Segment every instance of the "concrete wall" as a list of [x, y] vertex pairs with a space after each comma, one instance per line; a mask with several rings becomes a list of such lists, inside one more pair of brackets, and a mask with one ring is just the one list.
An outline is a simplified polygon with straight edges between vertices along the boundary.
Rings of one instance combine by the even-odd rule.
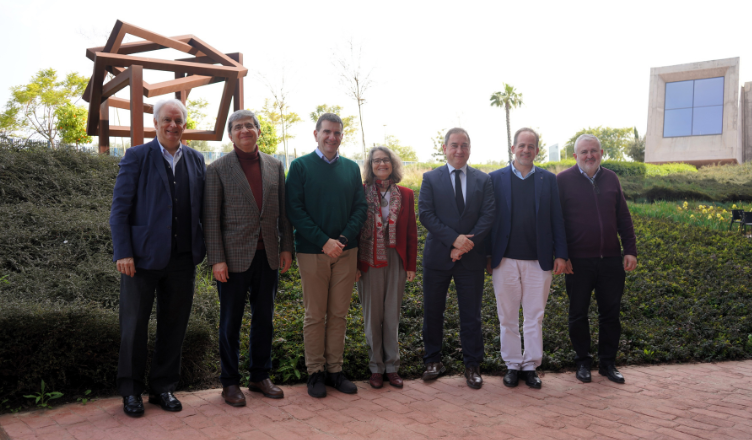
[[746, 162], [752, 160], [752, 82], [746, 82], [741, 89], [739, 104], [739, 144], [742, 155], [742, 162]]
[[[685, 162], [700, 165], [715, 163], [741, 163], [743, 159], [743, 151], [740, 146], [738, 128], [739, 102], [737, 92], [739, 88], [739, 58], [733, 58], [662, 67], [651, 68], [650, 77], [648, 124], [646, 135], [645, 163]], [[666, 83], [670, 82], [718, 77], [724, 76], [724, 98], [722, 135], [691, 136], [663, 138], [665, 93]], [[750, 154], [747, 159], [752, 159]]]

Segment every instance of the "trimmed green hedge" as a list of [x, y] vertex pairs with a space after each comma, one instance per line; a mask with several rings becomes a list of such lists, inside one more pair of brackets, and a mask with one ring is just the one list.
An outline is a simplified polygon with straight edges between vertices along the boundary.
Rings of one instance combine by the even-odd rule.
[[[41, 380], [66, 396], [58, 402], [72, 399], [87, 389], [107, 393], [114, 388], [119, 348], [119, 327], [117, 310], [119, 301], [119, 275], [112, 260], [112, 247], [108, 221], [114, 183], [118, 170], [117, 159], [65, 149], [52, 150], [44, 147], [18, 148], [0, 144], [0, 217], [5, 221], [0, 233], [0, 402], [8, 398], [11, 409], [27, 402], [21, 396], [38, 391]], [[217, 295], [204, 267], [200, 266], [193, 311], [184, 345], [182, 386], [197, 386], [214, 382], [218, 369], [216, 335], [218, 316]], [[150, 339], [155, 337], [155, 327], [152, 322]]]

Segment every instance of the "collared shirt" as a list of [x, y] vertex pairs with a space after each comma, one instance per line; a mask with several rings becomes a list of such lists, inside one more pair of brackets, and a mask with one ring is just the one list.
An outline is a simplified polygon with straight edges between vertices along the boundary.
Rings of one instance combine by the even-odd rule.
[[514, 166], [514, 161], [510, 166], [514, 175], [518, 177], [519, 179], [524, 180], [528, 178], [534, 174], [535, 172], [535, 166], [533, 166], [531, 170], [527, 175], [523, 177], [520, 171]]
[[[468, 167], [467, 164], [460, 169], [456, 169], [460, 172], [460, 179], [462, 190], [463, 200], [467, 201], [467, 169]], [[455, 168], [448, 163], [447, 162], [447, 166], [450, 174], [450, 180], [456, 195], [455, 178], [454, 174]]]
[[316, 154], [326, 162], [330, 164], [332, 164], [338, 161], [339, 157], [338, 150], [337, 152], [332, 160], [327, 159], [327, 158], [319, 148], [317, 147], [315, 150]]
[[593, 184], [595, 184], [595, 179], [598, 174], [600, 170], [600, 165], [599, 167], [595, 174], [594, 174], [592, 178], [578, 165], [578, 168], [582, 175], [583, 175]]
[[182, 157], [182, 143], [178, 148], [174, 156], [169, 153], [162, 145], [158, 139], [158, 143], [161, 150], [163, 156], [168, 162], [173, 173], [173, 177], [175, 174], [175, 168], [177, 164]]

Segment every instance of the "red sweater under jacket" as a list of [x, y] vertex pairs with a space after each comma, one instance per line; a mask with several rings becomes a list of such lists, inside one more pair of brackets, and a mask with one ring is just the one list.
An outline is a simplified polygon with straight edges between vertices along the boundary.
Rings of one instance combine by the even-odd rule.
[[637, 256], [635, 235], [632, 221], [618, 177], [613, 171], [601, 167], [595, 178], [596, 188], [587, 177], [581, 174], [578, 164], [558, 174], [557, 181], [565, 226], [569, 258], [622, 257], [622, 245], [624, 255]]
[[[415, 213], [414, 192], [410, 189], [398, 185], [402, 200], [400, 211], [398, 215], [397, 226], [396, 249], [402, 261], [404, 267], [406, 271], [416, 271], [417, 257], [417, 226]], [[358, 269], [362, 272], [367, 272], [370, 267], [368, 264], [359, 260], [358, 263]]]

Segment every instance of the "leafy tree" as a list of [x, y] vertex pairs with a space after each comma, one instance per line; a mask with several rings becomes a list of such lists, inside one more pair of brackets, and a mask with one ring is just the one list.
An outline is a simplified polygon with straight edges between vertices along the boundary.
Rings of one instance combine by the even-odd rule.
[[20, 108], [18, 104], [11, 99], [6, 105], [6, 109], [0, 115], [0, 136], [6, 137], [11, 136], [18, 130], [22, 129], [22, 126], [19, 121], [18, 115]]
[[200, 98], [196, 100], [189, 100], [187, 103], [188, 114], [186, 124], [186, 129], [192, 129], [205, 128], [204, 121], [207, 115], [206, 115], [205, 111], [209, 104], [207, 100], [203, 98]]
[[594, 128], [581, 129], [565, 143], [566, 157], [573, 157], [575, 140], [582, 134], [591, 134], [595, 136], [600, 140], [601, 146], [604, 152], [604, 159], [619, 160], [623, 160], [628, 147], [633, 138], [633, 130], [630, 128], [614, 128], [598, 126]]
[[512, 158], [511, 150], [512, 144], [510, 122], [510, 110], [519, 107], [523, 104], [522, 99], [522, 94], [517, 92], [514, 87], [508, 84], [504, 83], [504, 91], [499, 91], [492, 94], [490, 99], [491, 103], [491, 106], [502, 107], [505, 109], [506, 117], [506, 123], [508, 142], [508, 149], [509, 161], [511, 164]]
[[81, 143], [90, 143], [93, 139], [86, 134], [86, 124], [88, 115], [88, 111], [84, 108], [70, 103], [66, 103], [55, 110], [55, 115], [58, 121], [58, 129], [63, 143], [70, 144], [75, 143], [76, 147]]
[[[187, 103], [188, 114], [186, 124], [186, 129], [203, 129], [207, 128], [205, 122], [206, 115], [205, 111], [209, 104], [207, 100], [203, 98], [200, 98], [196, 100], [189, 100]], [[188, 145], [199, 151], [213, 151], [213, 148], [208, 141], [202, 140], [192, 140], [187, 141]]]
[[634, 127], [633, 132], [634, 138], [628, 146], [626, 151], [626, 155], [636, 162], [644, 162], [645, 154], [645, 143], [646, 141], [645, 136], [640, 137], [638, 131], [636, 127]]
[[[283, 101], [277, 100], [272, 101], [265, 99], [264, 105], [260, 111], [256, 112], [257, 116], [263, 117], [271, 124], [279, 127], [282, 134], [278, 136], [279, 140], [283, 145], [286, 158], [286, 166], [289, 167], [288, 150], [287, 144], [289, 139], [292, 139], [296, 136], [289, 134], [289, 130], [293, 125], [302, 121], [300, 117], [297, 113], [289, 111], [288, 107]], [[297, 158], [297, 153], [295, 150], [295, 155]]]
[[272, 155], [276, 153], [280, 140], [277, 134], [276, 128], [274, 124], [266, 120], [263, 116], [257, 115], [259, 121], [261, 134], [257, 142], [259, 150], [264, 153]]
[[432, 152], [431, 157], [435, 162], [443, 162], [445, 159], [445, 155], [442, 148], [444, 141], [444, 133], [446, 129], [438, 130], [436, 134], [431, 140], [434, 147]]
[[342, 107], [337, 105], [331, 106], [324, 104], [316, 107], [315, 111], [310, 113], [310, 118], [314, 123], [317, 122], [320, 116], [325, 113], [333, 113], [338, 115], [342, 119], [343, 125], [343, 142], [348, 143], [354, 141], [353, 137], [358, 133], [358, 128], [356, 124], [356, 116], [352, 115], [348, 116], [342, 116]]
[[405, 146], [401, 145], [399, 140], [393, 135], [387, 135], [385, 141], [386, 139], [386, 146], [390, 149], [396, 154], [404, 161], [418, 161], [417, 154], [412, 146]]
[[28, 84], [11, 87], [11, 100], [12, 104], [8, 109], [19, 108], [10, 112], [6, 117], [15, 114], [16, 120], [16, 125], [27, 129], [52, 142], [57, 138], [60, 126], [57, 119], [56, 110], [75, 99], [80, 99], [89, 78], [73, 73], [68, 74], [64, 79], [59, 81], [56, 70], [51, 68], [41, 70], [34, 75]]

